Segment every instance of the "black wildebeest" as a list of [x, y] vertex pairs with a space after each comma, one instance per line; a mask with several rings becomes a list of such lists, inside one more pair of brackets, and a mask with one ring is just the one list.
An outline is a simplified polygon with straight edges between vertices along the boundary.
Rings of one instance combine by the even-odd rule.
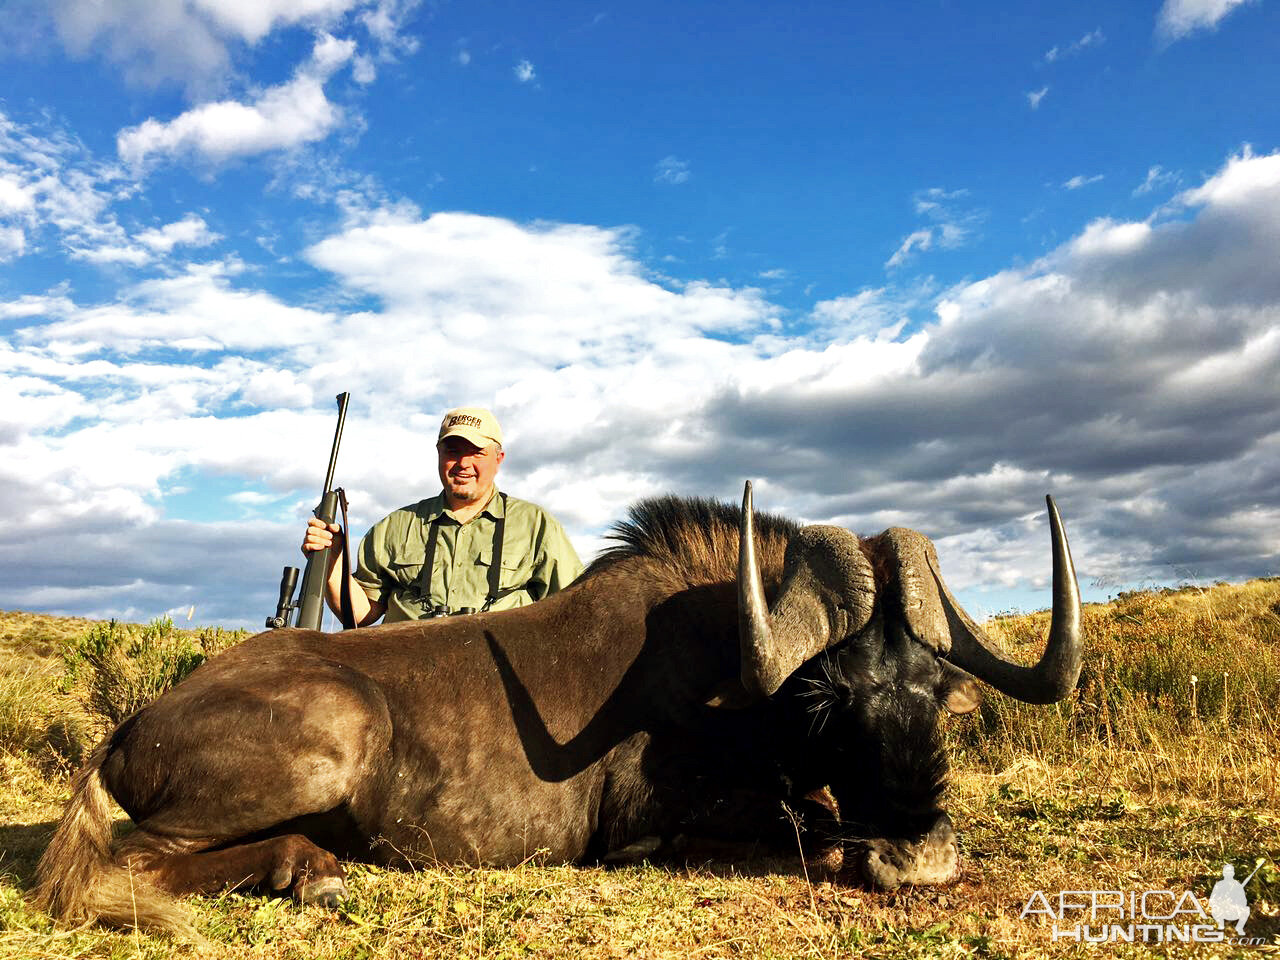
[[[939, 802], [947, 769], [938, 726], [940, 707], [963, 713], [978, 703], [974, 677], [1026, 702], [1050, 703], [1069, 694], [1080, 670], [1079, 598], [1067, 542], [1050, 499], [1054, 581], [1051, 631], [1040, 663], [1029, 668], [1006, 661], [946, 590], [931, 542], [900, 527], [866, 540], [833, 526], [808, 526], [753, 513], [748, 484], [743, 511], [710, 501], [663, 498], [642, 502], [578, 583], [541, 603], [508, 612], [372, 627], [331, 635], [297, 629], [259, 634], [210, 661], [172, 690], [119, 725], [76, 775], [71, 801], [38, 868], [37, 899], [55, 916], [180, 929], [186, 921], [172, 895], [250, 885], [289, 892], [300, 901], [334, 904], [346, 891], [339, 856], [393, 863], [415, 858], [505, 865], [541, 852], [552, 861], [593, 861], [644, 837], [694, 833], [749, 837], [771, 830], [780, 810], [828, 786], [835, 801], [807, 824], [814, 843], [864, 881], [879, 888], [949, 879], [956, 871], [955, 833]], [[108, 793], [128, 812], [137, 829], [111, 842]]]

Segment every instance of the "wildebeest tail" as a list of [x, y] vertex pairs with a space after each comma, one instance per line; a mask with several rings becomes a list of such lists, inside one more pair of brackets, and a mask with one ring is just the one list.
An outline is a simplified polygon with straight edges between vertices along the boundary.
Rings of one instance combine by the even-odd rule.
[[76, 924], [97, 920], [115, 926], [155, 929], [198, 940], [187, 911], [175, 899], [159, 891], [114, 861], [112, 854], [112, 810], [110, 798], [101, 781], [100, 770], [109, 750], [105, 742], [91, 755], [72, 781], [72, 796], [49, 845], [37, 866], [34, 898], [39, 906], [57, 919]]

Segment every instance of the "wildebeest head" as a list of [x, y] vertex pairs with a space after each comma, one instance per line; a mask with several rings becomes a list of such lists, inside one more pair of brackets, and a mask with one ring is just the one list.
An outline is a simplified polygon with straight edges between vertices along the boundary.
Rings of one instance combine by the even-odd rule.
[[1053, 551], [1053, 612], [1046, 650], [1037, 665], [1024, 666], [1008, 661], [956, 601], [941, 578], [934, 544], [915, 531], [896, 527], [863, 541], [838, 526], [806, 526], [788, 542], [782, 582], [771, 607], [767, 605], [756, 557], [751, 488], [748, 482], [743, 503], [738, 573], [741, 685], [749, 698], [770, 697], [788, 684], [796, 699], [807, 699], [822, 767], [816, 776], [831, 785], [846, 823], [863, 824], [862, 873], [875, 886], [893, 888], [904, 882], [930, 882], [949, 878], [955, 872], [956, 852], [950, 821], [939, 805], [947, 768], [938, 725], [940, 707], [960, 715], [978, 706], [977, 678], [1009, 696], [1030, 703], [1052, 703], [1068, 695], [1077, 681], [1081, 664], [1079, 595], [1069, 549], [1055, 505], [1048, 499]]
[[939, 658], [945, 702], [964, 680], [955, 667], [1026, 703], [1052, 703], [1065, 697], [1075, 685], [1081, 665], [1079, 593], [1067, 542], [1053, 498], [1047, 498], [1053, 547], [1053, 611], [1047, 649], [1038, 664], [1028, 667], [1008, 661], [960, 606], [940, 576], [935, 546], [921, 533], [894, 527], [866, 542], [871, 558], [855, 535], [835, 526], [807, 526], [788, 543], [783, 583], [771, 610], [767, 605], [755, 554], [751, 488], [748, 482], [744, 497], [738, 573], [742, 685], [751, 695], [770, 696], [803, 662], [862, 633], [873, 624], [878, 591], [872, 556], [890, 569], [880, 592], [881, 633], [901, 631]]

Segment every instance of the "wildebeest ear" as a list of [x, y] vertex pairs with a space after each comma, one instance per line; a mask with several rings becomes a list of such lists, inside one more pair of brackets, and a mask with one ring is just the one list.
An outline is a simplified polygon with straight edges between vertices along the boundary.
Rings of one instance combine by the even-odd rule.
[[877, 538], [882, 555], [889, 563], [891, 582], [888, 586], [886, 600], [889, 615], [896, 613], [902, 616], [911, 635], [939, 655], [950, 651], [951, 641], [950, 629], [941, 598], [931, 567], [937, 565], [933, 544], [928, 538], [914, 530], [895, 527], [887, 530]]
[[967, 674], [942, 661], [943, 674], [937, 689], [938, 703], [952, 715], [963, 715], [971, 712], [980, 705], [980, 691], [974, 679]]

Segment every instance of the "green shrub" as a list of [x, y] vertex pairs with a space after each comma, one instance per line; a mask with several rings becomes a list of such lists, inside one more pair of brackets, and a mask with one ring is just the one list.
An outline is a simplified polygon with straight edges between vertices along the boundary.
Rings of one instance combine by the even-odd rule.
[[115, 620], [95, 624], [80, 637], [67, 643], [63, 648], [64, 674], [63, 691], [77, 695], [89, 712], [117, 724], [184, 679], [213, 655], [239, 642], [245, 635], [244, 630], [228, 631], [218, 627], [202, 629], [194, 635], [176, 630], [171, 619], [163, 616], [142, 627], [121, 624]]
[[0, 675], [0, 750], [12, 752], [34, 752], [44, 744], [50, 715], [54, 708], [54, 697], [47, 678], [31, 669], [24, 672]]

